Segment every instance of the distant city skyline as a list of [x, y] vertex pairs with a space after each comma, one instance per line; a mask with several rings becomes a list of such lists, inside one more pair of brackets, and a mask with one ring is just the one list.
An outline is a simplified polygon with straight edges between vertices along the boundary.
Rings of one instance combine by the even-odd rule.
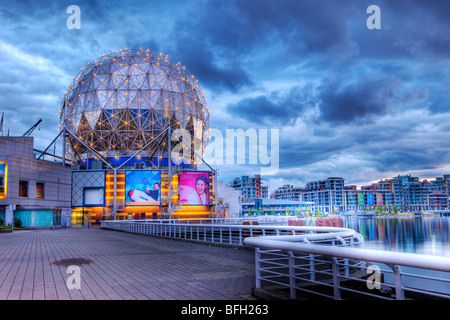
[[[261, 176], [261, 185], [269, 188], [268, 190], [269, 196], [273, 191], [286, 185], [290, 185], [294, 187], [304, 188], [308, 182], [323, 180], [325, 180], [331, 177], [338, 177], [344, 179], [346, 186], [355, 186], [358, 188], [369, 186], [378, 182], [388, 180], [395, 178], [399, 176], [410, 176], [416, 178], [421, 182], [426, 181], [435, 181], [440, 178], [443, 178], [444, 175], [450, 175], [450, 173], [444, 174], [440, 176], [434, 177], [422, 178], [419, 176], [412, 174], [400, 174], [389, 177], [382, 178], [371, 181], [364, 183], [358, 183], [360, 184], [348, 182], [345, 176], [332, 175], [325, 177], [319, 177], [316, 179], [311, 180], [302, 185], [293, 184], [288, 181], [282, 185], [278, 185], [270, 186], [266, 183], [264, 176]], [[247, 176], [253, 178], [254, 176], [246, 174], [242, 174], [233, 178], [229, 181], [222, 181], [228, 184], [236, 178], [239, 178], [243, 176]]]
[[[3, 64], [0, 79], [0, 114], [4, 112], [3, 135], [21, 136], [40, 119], [44, 120], [33, 133], [36, 148], [43, 149], [58, 135], [59, 109], [65, 91], [82, 67], [103, 54], [126, 48], [144, 48], [167, 55], [172, 62], [180, 62], [198, 81], [205, 94], [210, 112], [210, 127], [224, 133], [228, 129], [279, 129], [279, 169], [275, 174], [262, 176], [271, 190], [284, 184], [303, 185], [309, 181], [342, 175], [349, 184], [360, 186], [378, 180], [406, 174], [423, 177], [438, 177], [450, 172], [450, 38], [450, 1], [423, 1], [354, 0], [344, 1], [271, 0], [189, 1], [95, 1], [74, 3], [67, 0], [45, 1], [16, 1], [0, 4], [0, 58]], [[237, 176], [259, 174], [262, 165], [243, 163], [217, 165], [220, 180], [227, 182]], [[376, 4], [380, 9], [380, 29], [369, 29], [367, 7]], [[69, 29], [67, 8], [75, 3], [80, 9], [80, 28]]]

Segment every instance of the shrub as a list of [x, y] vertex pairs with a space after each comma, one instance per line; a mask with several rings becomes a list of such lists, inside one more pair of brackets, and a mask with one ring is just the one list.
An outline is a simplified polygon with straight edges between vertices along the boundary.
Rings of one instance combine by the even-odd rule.
[[14, 227], [17, 228], [21, 228], [22, 226], [22, 220], [19, 218], [14, 218]]

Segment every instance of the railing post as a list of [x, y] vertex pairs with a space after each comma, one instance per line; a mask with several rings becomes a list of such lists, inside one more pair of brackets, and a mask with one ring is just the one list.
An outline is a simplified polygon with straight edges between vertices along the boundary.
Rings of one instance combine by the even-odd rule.
[[260, 269], [261, 265], [260, 258], [261, 260], [261, 255], [260, 248], [256, 247], [258, 248], [255, 248], [255, 281], [256, 279], [255, 287], [258, 289], [262, 288], [261, 287], [261, 273]]
[[334, 299], [336, 300], [341, 300], [340, 285], [339, 268], [338, 261], [336, 257], [331, 257], [332, 264], [333, 280], [333, 285]]
[[314, 261], [315, 256], [314, 254], [310, 254], [309, 256], [310, 262], [310, 270], [311, 274], [310, 275], [310, 279], [311, 281], [315, 281], [315, 259]]
[[290, 251], [288, 251], [289, 271], [289, 279], [290, 295], [290, 299], [295, 300], [296, 298], [296, 294], [295, 283], [296, 285], [295, 276], [295, 261], [293, 253]]
[[347, 277], [348, 277], [350, 273], [349, 266], [349, 259], [344, 259], [345, 268], [344, 271], [345, 273], [343, 274]]
[[396, 298], [398, 300], [405, 300], [404, 289], [403, 290], [402, 272], [400, 266], [396, 265], [392, 265], [388, 264], [388, 265], [393, 271], [395, 284]]

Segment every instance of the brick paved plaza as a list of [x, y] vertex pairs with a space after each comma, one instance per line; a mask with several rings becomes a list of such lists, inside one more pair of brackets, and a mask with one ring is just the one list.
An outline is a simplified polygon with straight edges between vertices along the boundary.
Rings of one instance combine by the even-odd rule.
[[[254, 285], [254, 251], [207, 245], [148, 236], [131, 234], [91, 227], [91, 228], [72, 228], [52, 230], [26, 230], [0, 234], [0, 300], [183, 300], [242, 300], [251, 299], [251, 289]], [[67, 283], [72, 274], [66, 273], [69, 265], [75, 265], [80, 268], [81, 276], [80, 289], [75, 288], [69, 289]]]

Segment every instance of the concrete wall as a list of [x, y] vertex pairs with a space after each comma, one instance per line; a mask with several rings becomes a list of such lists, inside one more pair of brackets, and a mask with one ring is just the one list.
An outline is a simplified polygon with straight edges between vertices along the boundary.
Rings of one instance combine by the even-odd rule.
[[[14, 217], [25, 213], [26, 209], [35, 214], [39, 214], [38, 210], [43, 210], [44, 213], [49, 210], [62, 209], [70, 210], [71, 200], [71, 176], [72, 169], [53, 162], [37, 160], [33, 152], [33, 145], [34, 141], [33, 137], [0, 137], [0, 161], [7, 161], [7, 176], [6, 197], [0, 200], [0, 211], [3, 212], [5, 224], [12, 223]], [[19, 197], [19, 180], [28, 181], [28, 197]], [[37, 182], [44, 183], [44, 198], [36, 198], [36, 186]], [[34, 220], [39, 221], [42, 217], [33, 216]]]
[[0, 137], [0, 155], [13, 155], [22, 156], [27, 158], [34, 159], [35, 157], [34, 152], [33, 154], [34, 138], [32, 137]]
[[[6, 205], [13, 204], [21, 206], [58, 207], [70, 207], [71, 193], [71, 167], [62, 167], [62, 165], [44, 161], [36, 160], [18, 156], [0, 156], [0, 161], [8, 161], [8, 169], [7, 194], [5, 199], [0, 199], [0, 205]], [[19, 197], [19, 180], [23, 180], [28, 181], [28, 197]], [[36, 199], [36, 182], [44, 182], [44, 199]]]

